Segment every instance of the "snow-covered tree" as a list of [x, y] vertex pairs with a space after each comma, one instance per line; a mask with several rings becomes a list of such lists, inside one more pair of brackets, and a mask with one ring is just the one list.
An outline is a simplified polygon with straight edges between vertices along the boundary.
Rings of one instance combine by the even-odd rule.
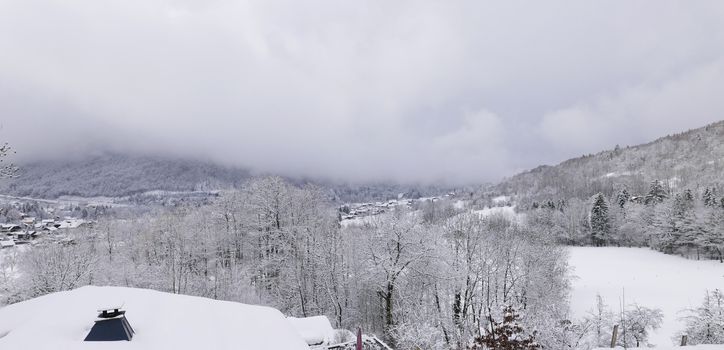
[[592, 241], [595, 246], [601, 246], [606, 245], [607, 241], [610, 239], [611, 229], [608, 206], [603, 194], [600, 193], [595, 196], [592, 208], [590, 214], [590, 219], [591, 237]]
[[594, 347], [604, 347], [609, 346], [613, 327], [616, 322], [613, 313], [609, 310], [608, 306], [600, 295], [596, 295], [596, 308], [588, 313], [585, 320], [590, 326], [591, 339], [587, 342]]
[[683, 334], [688, 335], [688, 343], [692, 345], [701, 344], [724, 344], [724, 295], [721, 290], [717, 289], [713, 291], [706, 291], [703, 303], [698, 307], [692, 309], [686, 310], [687, 315], [683, 318], [686, 323], [685, 329], [675, 338], [679, 338]]
[[717, 198], [716, 197], [716, 188], [711, 188], [707, 187], [704, 191], [702, 195], [702, 200], [705, 206], [712, 207], [713, 207], [717, 206], [718, 202]]
[[659, 309], [653, 309], [641, 306], [637, 304], [633, 304], [626, 307], [624, 314], [624, 318], [619, 323], [621, 327], [618, 340], [619, 345], [624, 345], [632, 347], [649, 347], [648, 339], [651, 332], [659, 328], [663, 321], [663, 312]]
[[624, 209], [630, 198], [630, 195], [626, 188], [623, 188], [623, 189], [619, 191], [616, 197], [616, 203], [618, 204], [619, 208]]
[[397, 298], [401, 295], [400, 286], [410, 274], [410, 270], [415, 269], [432, 257], [433, 252], [428, 235], [430, 231], [424, 228], [420, 218], [401, 210], [390, 215], [378, 216], [371, 226], [372, 230], [367, 238], [367, 259], [370, 271], [374, 271], [370, 280], [382, 303], [384, 330], [387, 339], [394, 343], [393, 332], [396, 322], [396, 312]]
[[645, 197], [645, 204], [650, 205], [655, 205], [663, 202], [668, 196], [667, 192], [663, 185], [663, 183], [659, 180], [655, 180], [650, 183], [649, 191]]
[[15, 176], [17, 174], [18, 168], [11, 163], [6, 162], [7, 158], [10, 154], [14, 152], [8, 144], [4, 143], [4, 144], [0, 145], [0, 178], [7, 178]]
[[90, 283], [93, 271], [97, 268], [96, 264], [97, 256], [88, 243], [78, 242], [70, 242], [65, 246], [56, 243], [36, 248], [32, 253], [24, 255], [23, 269], [27, 275], [26, 284], [26, 297], [34, 297], [54, 292], [70, 290]]

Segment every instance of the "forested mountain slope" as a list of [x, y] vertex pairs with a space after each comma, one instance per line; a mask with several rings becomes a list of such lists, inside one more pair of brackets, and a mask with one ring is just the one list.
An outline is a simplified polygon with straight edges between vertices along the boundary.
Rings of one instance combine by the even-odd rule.
[[516, 208], [527, 213], [529, 225], [542, 235], [551, 236], [561, 243], [571, 245], [615, 246], [648, 246], [663, 252], [695, 258], [711, 258], [724, 261], [724, 177], [724, 122], [718, 122], [701, 128], [665, 137], [643, 145], [621, 148], [569, 160], [555, 166], [542, 166], [503, 181], [489, 196], [502, 194], [513, 195], [517, 204]]
[[[51, 199], [66, 195], [70, 196], [93, 197], [97, 196], [118, 197], [129, 196], [151, 191], [208, 191], [238, 188], [253, 175], [250, 171], [240, 168], [228, 167], [208, 161], [162, 156], [157, 156], [108, 153], [100, 155], [81, 157], [72, 160], [64, 159], [42, 161], [20, 164], [20, 171], [17, 177], [0, 181], [0, 194], [16, 196]], [[329, 199], [340, 202], [359, 202], [380, 201], [397, 198], [402, 192], [407, 198], [438, 195], [453, 191], [448, 187], [388, 183], [383, 181], [355, 184], [316, 179], [286, 177], [288, 181], [298, 185], [312, 184], [328, 189]]]
[[65, 195], [71, 195], [88, 197], [97, 196], [125, 196], [154, 190], [177, 191], [211, 190], [233, 187], [249, 177], [249, 172], [245, 170], [225, 167], [206, 162], [157, 156], [141, 156], [114, 154], [104, 154], [73, 160], [62, 160], [35, 162], [21, 165], [19, 175], [13, 179], [6, 179], [0, 183], [0, 193], [5, 194], [43, 198], [53, 198]]
[[648, 192], [650, 182], [657, 178], [673, 190], [688, 188], [696, 190], [702, 187], [721, 187], [724, 171], [724, 120], [701, 128], [663, 137], [650, 143], [629, 147], [618, 147], [592, 155], [587, 155], [565, 161], [555, 166], [541, 166], [506, 179], [497, 186], [498, 191], [537, 201], [543, 201], [568, 198], [587, 199], [599, 192], [610, 195], [624, 186], [632, 194], [642, 194]]

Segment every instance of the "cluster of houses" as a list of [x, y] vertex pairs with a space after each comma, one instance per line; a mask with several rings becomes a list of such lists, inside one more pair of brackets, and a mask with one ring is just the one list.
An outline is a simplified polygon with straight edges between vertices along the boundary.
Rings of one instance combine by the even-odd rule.
[[0, 224], [0, 248], [10, 248], [18, 245], [31, 243], [43, 236], [59, 236], [69, 230], [88, 226], [93, 223], [87, 220], [70, 217], [49, 219], [39, 219], [32, 217], [23, 214], [19, 223], [6, 223]]
[[385, 202], [365, 203], [358, 203], [346, 204], [340, 207], [341, 216], [342, 220], [349, 220], [357, 218], [382, 214], [391, 209], [400, 205], [404, 205], [410, 208], [414, 200], [405, 199], [407, 200], [390, 200]]
[[431, 202], [436, 202], [443, 199], [450, 199], [456, 196], [453, 192], [440, 197], [435, 196], [431, 197], [423, 197], [416, 199], [405, 199], [400, 196], [400, 198], [381, 202], [354, 203], [342, 205], [339, 210], [340, 211], [342, 220], [353, 220], [359, 218], [382, 214], [397, 207], [403, 206], [411, 210], [416, 203]]

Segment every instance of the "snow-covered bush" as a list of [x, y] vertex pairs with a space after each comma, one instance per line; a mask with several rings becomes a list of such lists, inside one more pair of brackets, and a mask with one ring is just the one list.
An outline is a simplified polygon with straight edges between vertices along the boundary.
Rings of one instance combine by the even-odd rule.
[[663, 312], [659, 309], [653, 309], [634, 304], [628, 306], [624, 314], [625, 317], [620, 321], [621, 328], [618, 340], [619, 345], [625, 345], [629, 347], [651, 346], [648, 342], [651, 331], [658, 329], [661, 325], [663, 321]]
[[724, 295], [721, 290], [716, 289], [713, 291], [707, 291], [705, 295], [704, 300], [700, 306], [692, 309], [686, 310], [687, 315], [683, 318], [686, 322], [686, 326], [683, 332], [675, 337], [676, 341], [685, 333], [688, 337], [688, 344], [694, 345], [699, 344], [724, 344]]
[[439, 327], [424, 322], [420, 323], [402, 323], [393, 328], [392, 334], [398, 344], [396, 348], [398, 350], [411, 350], [434, 349], [445, 349], [446, 347], [444, 335], [440, 331]]
[[529, 350], [540, 349], [541, 347], [536, 341], [536, 331], [530, 332], [526, 331], [520, 323], [520, 316], [512, 306], [506, 306], [503, 312], [503, 318], [501, 322], [495, 321], [490, 314], [488, 318], [490, 323], [490, 327], [486, 330], [486, 334], [475, 339], [470, 349], [474, 350], [481, 349], [508, 350]]

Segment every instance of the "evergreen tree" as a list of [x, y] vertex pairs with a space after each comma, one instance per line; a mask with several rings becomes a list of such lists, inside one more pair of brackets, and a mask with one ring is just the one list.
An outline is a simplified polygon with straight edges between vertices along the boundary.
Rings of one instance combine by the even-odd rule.
[[661, 203], [668, 197], [663, 185], [661, 181], [655, 179], [650, 185], [649, 191], [644, 200], [645, 204], [650, 205], [655, 205]]
[[603, 246], [609, 238], [611, 229], [610, 220], [608, 210], [608, 205], [602, 193], [597, 194], [595, 197], [594, 202], [590, 214], [590, 223], [592, 243], [596, 246]]
[[624, 187], [617, 195], [617, 203], [621, 209], [623, 209], [628, 201], [629, 201], [630, 195], [626, 189]]
[[718, 208], [706, 208], [699, 226], [699, 235], [695, 238], [697, 247], [700, 247], [710, 254], [710, 256], [714, 256], [720, 260], [720, 262], [724, 262], [724, 211]]
[[680, 233], [677, 226], [677, 217], [676, 213], [678, 205], [676, 199], [667, 204], [654, 207], [650, 207], [653, 211], [653, 218], [651, 225], [654, 229], [656, 239], [653, 246], [659, 250], [666, 253], [674, 253], [679, 243], [680, 245]]
[[672, 212], [673, 216], [673, 226], [672, 230], [676, 240], [671, 242], [671, 251], [681, 247], [686, 247], [690, 249], [696, 248], [698, 253], [698, 246], [697, 241], [701, 231], [696, 218], [693, 208], [693, 197], [690, 192], [685, 191], [683, 196], [677, 194], [674, 198], [673, 208]]
[[691, 190], [690, 189], [686, 189], [683, 194], [682, 199], [682, 205], [683, 209], [687, 211], [691, 211], [695, 206], [696, 205], [695, 198]]
[[715, 207], [718, 203], [718, 201], [716, 197], [716, 192], [715, 188], [709, 188], [707, 187], [704, 192], [702, 198], [703, 201], [705, 206], [711, 207]]

